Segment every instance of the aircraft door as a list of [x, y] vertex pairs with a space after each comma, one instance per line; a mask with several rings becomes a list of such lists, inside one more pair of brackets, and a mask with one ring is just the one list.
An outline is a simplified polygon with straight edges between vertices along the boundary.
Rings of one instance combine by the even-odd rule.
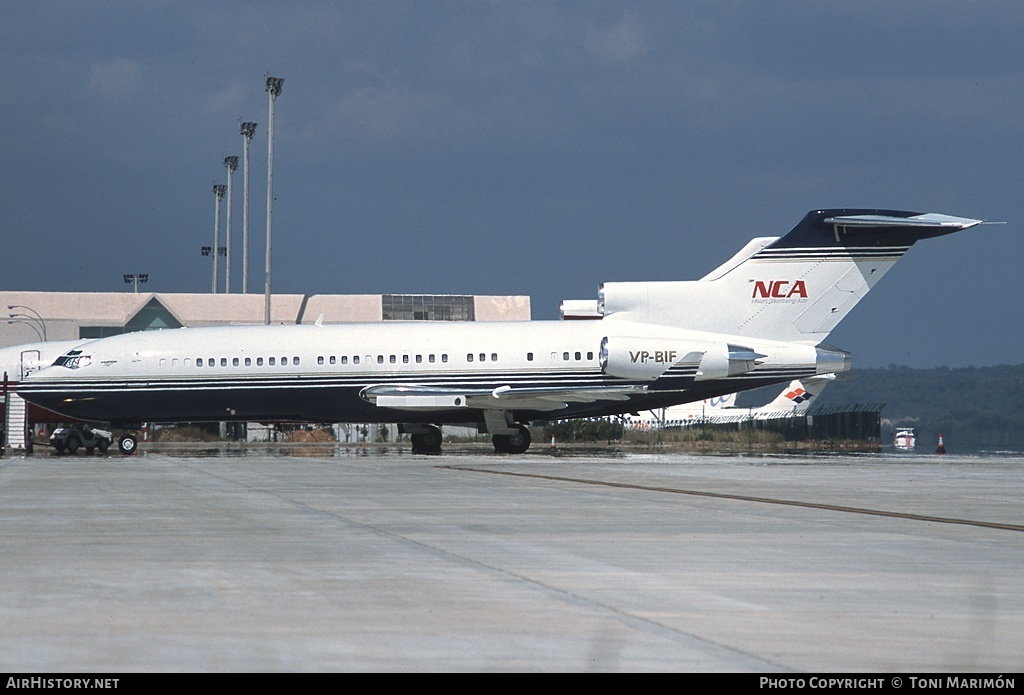
[[22, 381], [29, 375], [41, 369], [42, 368], [40, 350], [26, 350], [21, 352], [20, 368], [21, 372], [20, 377]]

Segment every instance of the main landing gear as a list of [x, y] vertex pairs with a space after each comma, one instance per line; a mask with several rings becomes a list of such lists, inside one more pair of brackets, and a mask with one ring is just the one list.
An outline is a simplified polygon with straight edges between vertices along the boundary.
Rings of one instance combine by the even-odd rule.
[[443, 439], [441, 429], [433, 425], [399, 425], [399, 431], [403, 433], [409, 432], [411, 441], [413, 453], [419, 453], [436, 454], [440, 453]]
[[521, 454], [526, 452], [531, 443], [531, 436], [529, 431], [524, 425], [518, 425], [513, 433], [507, 434], [496, 434], [492, 436], [492, 442], [497, 453]]
[[[399, 433], [410, 435], [413, 453], [426, 454], [440, 454], [443, 440], [441, 429], [437, 425], [409, 424], [399, 424]], [[492, 435], [492, 442], [496, 453], [503, 454], [521, 454], [526, 452], [531, 444], [531, 434], [525, 425], [502, 425], [503, 433]]]

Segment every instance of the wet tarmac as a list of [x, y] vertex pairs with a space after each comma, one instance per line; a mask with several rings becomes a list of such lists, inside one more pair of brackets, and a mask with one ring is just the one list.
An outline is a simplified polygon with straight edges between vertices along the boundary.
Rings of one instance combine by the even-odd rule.
[[435, 456], [414, 455], [400, 447], [329, 447], [184, 449], [107, 457], [8, 456], [0, 459], [0, 625], [0, 670], [66, 672], [118, 671], [639, 671], [1016, 672], [1024, 668], [1024, 456], [707, 456], [537, 449], [524, 456], [497, 456], [470, 445]]

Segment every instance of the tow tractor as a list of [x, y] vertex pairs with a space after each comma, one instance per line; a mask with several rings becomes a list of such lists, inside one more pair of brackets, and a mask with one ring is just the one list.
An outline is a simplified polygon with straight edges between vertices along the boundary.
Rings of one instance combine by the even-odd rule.
[[[114, 440], [113, 432], [87, 426], [79, 427], [62, 427], [55, 429], [48, 440], [58, 454], [76, 454], [78, 449], [84, 447], [87, 455], [92, 454], [95, 448], [105, 454]], [[137, 447], [137, 440], [134, 435], [127, 434], [118, 439], [118, 447], [122, 454], [128, 455], [133, 453]]]

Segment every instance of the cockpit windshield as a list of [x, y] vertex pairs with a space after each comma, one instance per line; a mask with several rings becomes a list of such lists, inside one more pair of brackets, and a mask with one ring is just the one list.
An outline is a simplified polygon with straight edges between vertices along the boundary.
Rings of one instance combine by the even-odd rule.
[[82, 349], [74, 349], [57, 358], [52, 366], [62, 366], [71, 369], [76, 369], [89, 366], [91, 363], [91, 355], [82, 355]]

